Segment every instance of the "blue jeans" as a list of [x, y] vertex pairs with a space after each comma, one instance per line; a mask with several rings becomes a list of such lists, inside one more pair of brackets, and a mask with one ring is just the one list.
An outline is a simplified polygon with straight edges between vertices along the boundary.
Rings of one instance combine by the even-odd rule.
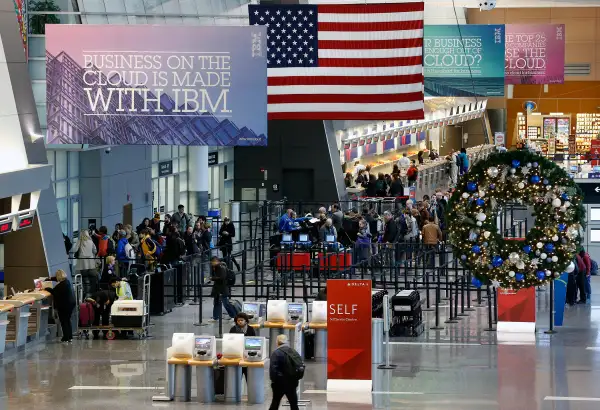
[[222, 306], [224, 306], [226, 311], [231, 319], [235, 318], [236, 314], [236, 310], [231, 304], [229, 300], [228, 296], [224, 295], [214, 296], [213, 313], [212, 319], [217, 320], [221, 317], [222, 313]]

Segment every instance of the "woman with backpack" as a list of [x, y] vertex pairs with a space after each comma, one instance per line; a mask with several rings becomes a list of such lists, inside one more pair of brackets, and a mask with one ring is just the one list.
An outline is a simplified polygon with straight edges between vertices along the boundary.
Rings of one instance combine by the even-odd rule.
[[376, 196], [381, 197], [386, 197], [387, 193], [388, 185], [385, 179], [385, 177], [383, 173], [379, 173], [377, 179], [375, 187], [376, 191]]

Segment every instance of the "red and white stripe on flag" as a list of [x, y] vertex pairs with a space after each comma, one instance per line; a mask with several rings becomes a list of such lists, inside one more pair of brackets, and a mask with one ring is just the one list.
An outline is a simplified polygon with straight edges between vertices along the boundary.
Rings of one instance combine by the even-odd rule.
[[318, 5], [318, 65], [314, 67], [302, 67], [268, 68], [268, 119], [356, 119], [389, 120], [424, 119], [422, 50], [423, 44], [424, 2], [405, 2], [388, 4]]

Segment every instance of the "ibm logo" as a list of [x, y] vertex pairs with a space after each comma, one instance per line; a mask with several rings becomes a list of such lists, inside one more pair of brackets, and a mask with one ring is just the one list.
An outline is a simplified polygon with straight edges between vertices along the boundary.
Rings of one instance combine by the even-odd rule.
[[503, 37], [502, 28], [495, 28], [494, 31], [494, 38], [495, 44], [501, 44], [502, 42]]
[[257, 57], [261, 57], [263, 56], [262, 49], [262, 33], [258, 32], [260, 33], [253, 33], [252, 36], [252, 56], [253, 58]]
[[556, 39], [559, 40], [563, 40], [563, 34], [564, 36], [563, 30], [563, 26], [560, 26], [560, 25], [556, 27]]

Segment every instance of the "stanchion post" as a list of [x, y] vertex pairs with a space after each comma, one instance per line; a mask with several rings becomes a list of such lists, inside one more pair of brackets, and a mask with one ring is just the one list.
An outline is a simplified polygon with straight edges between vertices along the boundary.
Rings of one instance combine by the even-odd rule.
[[461, 278], [461, 310], [459, 315], [457, 316], [464, 317], [469, 316], [469, 314], [465, 312], [465, 290], [466, 292], [465, 285], [465, 278], [464, 273], [463, 271], [463, 275]]
[[469, 270], [467, 277], [467, 281], [466, 285], [467, 289], [467, 306], [465, 310], [466, 311], [474, 311], [475, 309], [471, 307], [471, 273]]
[[199, 283], [199, 290], [198, 311], [198, 322], [193, 324], [195, 325], [193, 326], [204, 326], [202, 319], [203, 317], [203, 285], [201, 281]]
[[[453, 315], [453, 299], [451, 296], [449, 299], [449, 317], [444, 323], [448, 324], [455, 323], [459, 323]], [[449, 294], [452, 295], [452, 283], [448, 283], [449, 289]], [[454, 303], [457, 303], [457, 300], [454, 300]], [[448, 288], [446, 290], [448, 293]]]
[[430, 294], [429, 273], [425, 271], [424, 286], [425, 284], [426, 298], [426, 308], [421, 310], [426, 311], [433, 311], [433, 310], [430, 305]]
[[490, 285], [488, 283], [486, 290], [488, 305], [488, 328], [483, 330], [486, 331], [494, 331], [497, 329], [493, 328], [492, 308], [491, 303], [492, 305], [492, 301], [490, 289]]
[[442, 330], [445, 328], [441, 326], [440, 327], [439, 306], [441, 295], [441, 291], [439, 285], [436, 289], [435, 313], [435, 326], [434, 326], [429, 329], [434, 330]]
[[553, 279], [550, 283], [550, 299], [549, 320], [549, 329], [544, 332], [546, 334], [554, 334], [558, 332], [554, 329], [554, 281]]
[[389, 370], [394, 369], [398, 366], [391, 364], [390, 351], [390, 342], [389, 338], [390, 322], [389, 314], [390, 308], [389, 299], [389, 295], [385, 294], [383, 297], [383, 311], [384, 331], [384, 335], [386, 350], [385, 364], [379, 365], [378, 368], [379, 369]]

